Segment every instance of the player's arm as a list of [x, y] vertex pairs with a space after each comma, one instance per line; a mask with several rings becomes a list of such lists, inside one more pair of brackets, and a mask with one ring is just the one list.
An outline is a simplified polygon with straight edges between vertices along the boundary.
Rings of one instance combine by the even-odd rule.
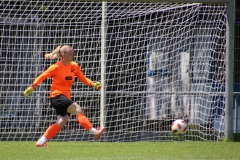
[[93, 87], [99, 90], [100, 90], [102, 85], [101, 84], [100, 82], [94, 82], [85, 76], [78, 65], [77, 66], [77, 70], [75, 76], [76, 74], [77, 78], [85, 84], [89, 86]]
[[24, 96], [27, 97], [28, 97], [39, 84], [41, 84], [41, 82], [50, 77], [54, 75], [54, 71], [58, 68], [55, 66], [50, 66], [47, 70], [40, 75], [34, 80], [33, 84], [24, 91]]

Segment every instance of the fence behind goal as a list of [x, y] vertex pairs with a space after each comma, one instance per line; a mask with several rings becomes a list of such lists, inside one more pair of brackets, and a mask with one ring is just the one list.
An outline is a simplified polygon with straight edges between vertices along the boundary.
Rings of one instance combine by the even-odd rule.
[[[1, 51], [0, 58], [0, 117], [0, 140], [36, 140], [56, 119], [55, 111], [51, 107], [48, 100], [51, 79], [45, 80], [28, 99], [23, 96], [23, 92], [34, 80], [40, 74], [56, 61], [44, 59], [44, 54], [52, 51], [59, 45], [63, 44], [72, 46], [75, 51], [75, 60], [80, 66], [85, 75], [95, 81], [102, 81], [105, 85], [103, 86], [105, 103], [103, 112], [104, 116], [103, 122], [107, 129], [100, 141], [157, 141], [176, 140], [176, 136], [172, 135], [170, 128], [172, 121], [178, 118], [185, 119], [189, 124], [188, 132], [181, 138], [188, 140], [206, 140], [215, 141], [221, 139], [224, 135], [224, 124], [226, 61], [226, 4], [214, 4], [208, 5], [197, 3], [192, 4], [158, 3], [123, 3], [109, 2], [103, 7], [102, 2], [57, 1], [53, 0], [33, 1], [10, 1], [2, 0], [0, 4], [1, 15], [0, 20], [1, 27], [0, 38]], [[100, 125], [100, 104], [101, 93], [87, 86], [76, 80], [72, 88], [72, 99], [79, 104], [95, 127]], [[86, 132], [77, 122], [75, 116], [71, 116], [69, 122], [53, 140], [63, 141], [93, 141], [93, 137]], [[104, 63], [100, 62], [104, 55]]]

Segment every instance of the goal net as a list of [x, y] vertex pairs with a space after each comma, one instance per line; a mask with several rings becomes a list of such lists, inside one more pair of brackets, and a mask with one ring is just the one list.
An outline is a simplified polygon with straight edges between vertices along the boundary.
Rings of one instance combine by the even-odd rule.
[[[189, 125], [187, 133], [180, 137], [186, 140], [206, 140], [215, 141], [221, 139], [224, 135], [225, 82], [226, 64], [226, 4], [213, 4], [209, 5], [197, 3], [188, 4], [162, 3], [150, 3], [84, 2], [68, 0], [63, 1], [51, 0], [12, 1], [2, 0], [0, 4], [0, 49], [0, 140], [37, 140], [51, 124], [55, 123], [57, 118], [54, 109], [50, 106], [49, 95], [51, 79], [45, 80], [28, 99], [23, 96], [23, 92], [34, 80], [40, 74], [56, 61], [44, 59], [44, 54], [50, 52], [60, 45], [69, 45], [74, 48], [75, 60], [80, 66], [86, 76], [95, 81], [102, 81], [104, 84], [102, 93], [91, 88], [76, 80], [72, 88], [72, 99], [81, 106], [94, 127], [100, 126], [100, 122], [104, 124], [107, 129], [100, 141], [165, 141], [179, 139], [171, 131], [171, 124], [173, 120], [180, 118], [186, 120]], [[93, 137], [78, 124], [75, 116], [71, 115], [69, 122], [53, 139], [60, 141], [94, 141]], [[100, 115], [104, 115], [102, 120]]]

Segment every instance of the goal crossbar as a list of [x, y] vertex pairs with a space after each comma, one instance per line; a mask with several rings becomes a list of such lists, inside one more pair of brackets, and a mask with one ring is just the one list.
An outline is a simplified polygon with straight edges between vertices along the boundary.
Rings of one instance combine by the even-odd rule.
[[[198, 3], [211, 4], [218, 3], [218, 4], [222, 3], [227, 4], [231, 2], [233, 0], [210, 0], [212, 1], [206, 0], [148, 0], [150, 1], [142, 0], [129, 0], [131, 1], [123, 0], [104, 0], [104, 2], [142, 2], [151, 3], [149, 2], [153, 3], [152, 2], [156, 3], [163, 2], [178, 3]], [[96, 1], [94, 0], [86, 0], [89, 1]]]
[[[124, 2], [129, 3], [134, 2], [138, 2], [155, 3], [160, 3], [158, 2], [163, 3], [161, 2], [170, 3], [196, 3], [213, 4], [219, 4], [223, 3], [226, 4], [231, 2], [234, 0], [210, 0], [212, 1], [206, 0], [147, 0], [149, 1], [143, 0], [127, 0], [129, 1], [125, 0], [103, 0], [105, 1], [99, 0], [86, 0], [86, 2]], [[11, 1], [16, 1], [16, 2], [19, 0], [13, 0]], [[76, 2], [81, 0], [73, 0], [76, 1]]]

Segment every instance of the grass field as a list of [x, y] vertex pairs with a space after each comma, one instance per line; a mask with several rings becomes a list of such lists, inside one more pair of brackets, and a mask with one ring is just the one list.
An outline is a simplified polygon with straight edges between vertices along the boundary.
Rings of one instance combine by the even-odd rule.
[[240, 143], [236, 142], [48, 142], [48, 148], [39, 148], [35, 147], [35, 142], [0, 142], [0, 160], [34, 160], [32, 159], [40, 160], [85, 160], [89, 160], [93, 159], [98, 160], [129, 160], [133, 159], [138, 160], [174, 160], [179, 159], [206, 160], [240, 160]]

